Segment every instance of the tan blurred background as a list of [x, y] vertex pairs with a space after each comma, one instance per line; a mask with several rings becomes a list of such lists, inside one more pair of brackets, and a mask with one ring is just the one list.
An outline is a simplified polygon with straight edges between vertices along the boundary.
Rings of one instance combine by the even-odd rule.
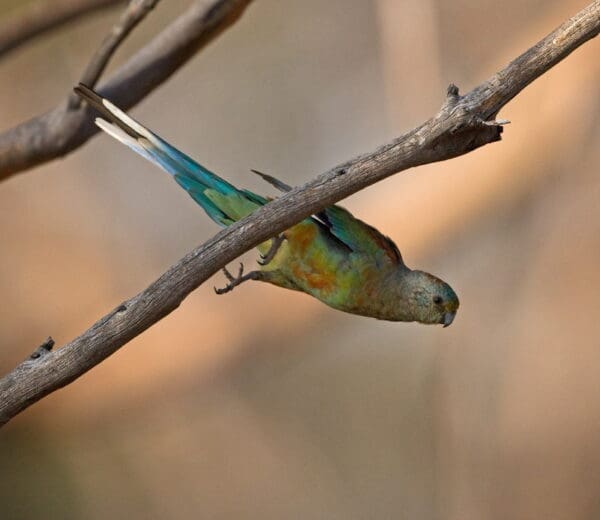
[[[396, 240], [408, 264], [435, 272], [452, 284], [463, 302], [457, 319], [451, 328], [388, 323], [337, 313], [305, 295], [250, 283], [227, 296], [216, 297], [211, 286], [224, 284], [220, 275], [190, 296], [179, 309], [84, 377], [21, 414], [0, 432], [0, 497], [4, 518], [401, 519], [600, 519], [600, 182], [599, 41], [591, 41], [523, 92], [500, 115], [511, 120], [502, 141], [460, 158], [397, 175], [344, 201], [345, 206]], [[343, 160], [387, 141], [435, 113], [451, 80], [467, 91], [585, 5], [587, 0], [330, 0], [258, 0], [240, 21], [132, 112], [136, 117], [228, 179], [262, 193], [273, 193], [247, 171], [261, 168], [297, 185]], [[106, 136], [99, 136], [72, 155], [0, 183], [0, 371], [5, 374], [50, 334], [63, 345], [124, 299], [138, 292], [190, 249], [210, 237], [217, 228], [167, 176]], [[55, 105], [67, 93], [119, 11], [108, 11], [21, 48], [0, 62], [0, 128], [4, 130]], [[120, 63], [185, 8], [187, 1], [163, 1], [120, 50], [113, 65]], [[19, 2], [0, 0], [0, 17], [12, 12]]]

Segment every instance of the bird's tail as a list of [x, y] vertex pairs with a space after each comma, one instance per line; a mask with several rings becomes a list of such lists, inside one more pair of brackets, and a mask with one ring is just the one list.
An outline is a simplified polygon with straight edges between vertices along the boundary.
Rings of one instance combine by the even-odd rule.
[[221, 225], [226, 226], [246, 216], [268, 201], [264, 198], [246, 190], [241, 190], [214, 174], [143, 126], [113, 104], [85, 85], [80, 84], [73, 90], [102, 115], [94, 120], [100, 128], [150, 161], [158, 165], [172, 176], [206, 212], [214, 221]]

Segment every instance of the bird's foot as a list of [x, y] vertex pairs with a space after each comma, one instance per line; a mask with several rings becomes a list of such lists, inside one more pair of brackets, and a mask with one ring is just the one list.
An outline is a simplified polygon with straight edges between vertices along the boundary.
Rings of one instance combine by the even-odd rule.
[[243, 265], [241, 262], [240, 265], [237, 276], [233, 276], [226, 268], [221, 269], [228, 280], [228, 282], [224, 288], [218, 288], [214, 287], [215, 292], [220, 295], [224, 294], [233, 290], [237, 286], [246, 281], [251, 280], [256, 280], [260, 279], [260, 272], [256, 271], [252, 271], [244, 275], [243, 273], [244, 269]]
[[269, 251], [264, 255], [260, 254], [260, 260], [256, 261], [259, 265], [264, 266], [268, 265], [274, 258], [285, 239], [285, 236], [282, 234], [276, 237], [271, 239], [271, 245]]

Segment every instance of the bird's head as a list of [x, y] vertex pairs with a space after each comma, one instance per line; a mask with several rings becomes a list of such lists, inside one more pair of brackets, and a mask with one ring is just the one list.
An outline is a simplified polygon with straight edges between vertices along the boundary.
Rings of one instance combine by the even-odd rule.
[[442, 324], [445, 328], [452, 323], [456, 315], [459, 305], [459, 300], [455, 292], [447, 283], [432, 275], [422, 271], [415, 270], [403, 275], [403, 289], [408, 300], [408, 311], [412, 320], [427, 324]]

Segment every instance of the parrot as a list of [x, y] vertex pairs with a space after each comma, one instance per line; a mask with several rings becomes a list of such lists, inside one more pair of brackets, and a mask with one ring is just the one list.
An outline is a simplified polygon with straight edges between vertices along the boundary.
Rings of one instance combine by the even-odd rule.
[[[396, 244], [373, 227], [353, 216], [349, 211], [338, 205], [332, 205], [291, 227], [281, 234], [257, 246], [260, 256], [259, 269], [245, 273], [242, 263], [236, 276], [224, 267], [223, 272], [228, 281], [226, 286], [215, 290], [219, 295], [229, 292], [242, 283], [251, 280], [266, 282], [282, 288], [303, 292], [340, 311], [387, 321], [451, 325], [459, 308], [459, 299], [451, 286], [434, 275], [407, 267]], [[73, 90], [100, 115], [94, 119], [98, 127], [168, 173], [219, 226], [227, 226], [249, 215], [271, 199], [234, 186], [171, 145], [86, 85], [80, 83]], [[251, 170], [280, 191], [290, 191], [290, 186], [270, 175]]]

